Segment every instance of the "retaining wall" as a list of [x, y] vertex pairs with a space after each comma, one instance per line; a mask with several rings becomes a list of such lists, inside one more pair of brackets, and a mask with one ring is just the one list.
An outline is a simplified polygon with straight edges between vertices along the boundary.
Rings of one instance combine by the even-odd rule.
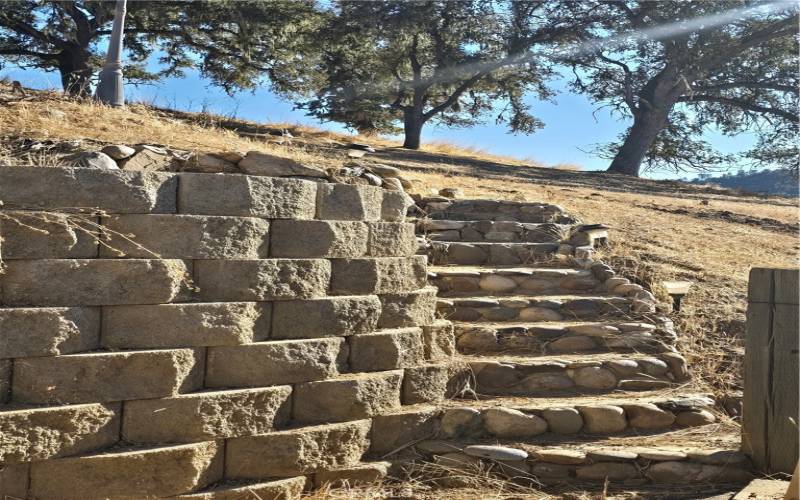
[[0, 494], [40, 498], [167, 497], [209, 490], [192, 498], [219, 498], [213, 492], [251, 491], [291, 495], [311, 483], [335, 479], [338, 471], [353, 469], [370, 449], [385, 449], [372, 427], [373, 417], [400, 411], [402, 405], [440, 400], [453, 390], [453, 333], [449, 323], [435, 320], [435, 289], [426, 286], [426, 259], [417, 255], [413, 224], [404, 223], [405, 203], [402, 193], [371, 187], [235, 174], [163, 173], [36, 167], [0, 167], [0, 250], [5, 268], [0, 277]]

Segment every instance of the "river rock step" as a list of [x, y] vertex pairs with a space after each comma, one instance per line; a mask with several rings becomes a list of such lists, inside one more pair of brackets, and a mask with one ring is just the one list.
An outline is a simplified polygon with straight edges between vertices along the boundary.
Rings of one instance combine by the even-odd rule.
[[535, 294], [587, 292], [603, 292], [607, 289], [591, 270], [564, 268], [493, 267], [487, 268], [475, 267], [445, 266], [437, 267], [429, 267], [429, 282], [437, 287], [441, 297], [464, 296], [471, 294]]
[[[451, 264], [472, 265], [488, 264], [493, 265], [520, 265], [551, 261], [555, 259], [561, 245], [557, 243], [471, 243], [431, 241], [428, 254], [430, 263], [437, 265]], [[572, 246], [564, 250], [564, 254], [572, 254]]]
[[577, 222], [575, 218], [565, 212], [563, 208], [557, 205], [540, 202], [521, 202], [502, 200], [473, 199], [453, 200], [440, 197], [429, 197], [420, 199], [418, 205], [430, 219], [462, 221], [466, 220], [489, 221], [512, 221], [530, 223], [546, 223], [573, 224]]
[[532, 243], [559, 242], [569, 238], [573, 226], [569, 224], [545, 223], [524, 223], [512, 221], [496, 221], [480, 220], [468, 221], [421, 219], [417, 224], [417, 231], [425, 235], [427, 239], [434, 241], [465, 242], [499, 242]]
[[597, 323], [575, 322], [555, 322], [463, 323], [455, 323], [456, 348], [463, 354], [495, 354], [499, 353], [535, 355], [601, 352], [632, 352], [660, 353], [675, 351], [672, 346], [675, 336], [670, 323], [654, 325], [649, 322], [607, 322]]

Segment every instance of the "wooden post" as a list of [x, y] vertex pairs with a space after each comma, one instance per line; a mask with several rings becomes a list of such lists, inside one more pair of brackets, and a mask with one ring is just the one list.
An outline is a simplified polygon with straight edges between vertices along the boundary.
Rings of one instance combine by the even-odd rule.
[[800, 328], [797, 323], [800, 312], [800, 269], [775, 269], [753, 268], [750, 274], [748, 298], [742, 439], [743, 449], [751, 458], [755, 466], [761, 471], [768, 474], [780, 472], [791, 474], [798, 462], [798, 411], [798, 394], [800, 390], [798, 382], [798, 353], [800, 341]]

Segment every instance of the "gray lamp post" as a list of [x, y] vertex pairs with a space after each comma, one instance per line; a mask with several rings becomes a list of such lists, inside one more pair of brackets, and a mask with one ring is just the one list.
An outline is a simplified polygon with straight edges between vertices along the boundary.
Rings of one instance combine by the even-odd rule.
[[106, 61], [99, 75], [99, 81], [95, 95], [95, 99], [103, 103], [113, 106], [124, 106], [124, 85], [123, 87], [121, 56], [123, 41], [122, 37], [124, 26], [124, 19], [126, 12], [126, 0], [117, 0], [115, 13], [111, 37], [109, 44]]

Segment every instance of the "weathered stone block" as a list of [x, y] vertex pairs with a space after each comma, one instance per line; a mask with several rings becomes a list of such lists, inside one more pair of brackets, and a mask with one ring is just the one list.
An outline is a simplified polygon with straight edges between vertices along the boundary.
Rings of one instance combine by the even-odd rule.
[[0, 404], [7, 402], [10, 396], [12, 367], [12, 360], [8, 359], [0, 359]]
[[422, 326], [425, 355], [426, 359], [433, 360], [450, 357], [456, 354], [454, 326], [451, 322], [444, 320], [435, 320], [432, 324]]
[[5, 260], [18, 259], [46, 259], [91, 258], [98, 257], [97, 218], [85, 216], [44, 212], [9, 211], [0, 214], [0, 237], [2, 237], [2, 255]]
[[369, 246], [368, 255], [378, 257], [405, 257], [414, 255], [417, 250], [417, 243], [414, 231], [414, 225], [410, 223], [390, 222], [375, 222], [367, 224], [369, 228]]
[[387, 476], [391, 463], [389, 462], [370, 462], [343, 469], [316, 472], [314, 475], [314, 485], [316, 489], [327, 485], [334, 488], [351, 487], [370, 484], [375, 484]]
[[272, 338], [278, 339], [301, 338], [312, 338], [342, 336], [371, 332], [376, 328], [381, 311], [381, 303], [377, 296], [341, 297], [309, 300], [274, 302], [273, 310]]
[[378, 326], [382, 328], [390, 328], [408, 326], [427, 325], [434, 321], [436, 309], [436, 288], [431, 286], [405, 294], [386, 294], [380, 296], [382, 307]]
[[221, 302], [127, 306], [110, 306], [103, 309], [103, 345], [111, 348], [133, 349], [169, 348], [244, 344], [265, 339], [269, 336], [271, 317], [271, 304], [250, 302]]
[[96, 349], [99, 345], [100, 327], [100, 308], [76, 308], [0, 308], [0, 358], [17, 358], [43, 356], [52, 356]]
[[140, 498], [165, 497], [186, 493], [202, 488], [220, 479], [222, 475], [222, 449], [216, 442], [202, 442], [184, 445], [114, 452], [71, 458], [65, 458], [33, 463], [31, 469], [30, 494], [36, 498], [48, 499], [127, 498], [134, 496]]
[[320, 168], [304, 165], [290, 158], [281, 157], [257, 151], [249, 151], [243, 159], [238, 162], [238, 168], [243, 172], [247, 174], [254, 175], [278, 177], [293, 176], [318, 177], [326, 177], [326, 172]]
[[370, 453], [382, 455], [401, 448], [411, 443], [435, 437], [439, 430], [439, 419], [441, 412], [433, 406], [402, 411], [397, 413], [378, 415], [372, 419], [372, 427]]
[[124, 440], [132, 443], [191, 442], [260, 434], [269, 432], [286, 423], [290, 417], [290, 401], [292, 390], [290, 386], [276, 386], [263, 388], [208, 392], [180, 395], [163, 399], [129, 401], [125, 403], [122, 433]]
[[268, 257], [269, 244], [269, 222], [260, 218], [182, 215], [122, 215], [102, 218], [102, 222], [106, 239], [100, 249], [100, 257], [168, 258], [191, 259], [255, 259]]
[[401, 293], [416, 290], [425, 286], [427, 280], [426, 259], [423, 255], [406, 258], [397, 258], [393, 257], [362, 259], [337, 259], [332, 261], [331, 293], [342, 295]]
[[0, 498], [13, 500], [27, 498], [30, 472], [30, 463], [22, 464], [6, 464], [0, 467]]
[[209, 347], [205, 385], [212, 388], [227, 387], [255, 387], [313, 381], [333, 377], [339, 374], [339, 367], [345, 364], [347, 356], [346, 344], [342, 338], [317, 339], [268, 342], [236, 346]]
[[57, 209], [67, 211], [96, 208], [112, 213], [176, 213], [176, 202], [177, 180], [172, 174], [162, 173], [130, 172], [80, 168], [14, 166], [1, 166], [0, 171], [0, 196], [6, 209], [24, 208], [29, 209]]
[[330, 281], [331, 268], [329, 261], [318, 259], [266, 259], [264, 260], [203, 260], [194, 262], [195, 281], [200, 289], [198, 293], [202, 301], [261, 301], [320, 297], [325, 295]]
[[102, 352], [51, 357], [16, 359], [14, 363], [12, 392], [14, 401], [38, 404], [53, 403], [65, 404], [70, 403], [102, 402], [163, 397], [200, 388], [203, 384], [203, 350], [176, 349], [172, 350], [119, 352], [110, 353]]
[[446, 363], [431, 364], [405, 369], [405, 375], [403, 379], [402, 396], [403, 404], [411, 404], [440, 401], [444, 399], [451, 398], [468, 388], [470, 376], [469, 368], [466, 364], [458, 362], [444, 362]]
[[405, 218], [408, 205], [407, 205], [409, 198], [404, 192], [396, 191], [388, 191], [384, 190], [381, 208], [381, 219], [388, 221], [403, 221]]
[[368, 231], [366, 224], [358, 221], [313, 221], [277, 220], [273, 222], [271, 256], [276, 257], [309, 258], [321, 257], [334, 258], [361, 257], [367, 253]]
[[371, 417], [400, 407], [400, 392], [403, 370], [392, 371], [342, 376], [337, 379], [298, 384], [295, 389], [292, 408], [293, 420], [305, 424], [346, 421]]
[[243, 484], [237, 481], [230, 484], [222, 484], [206, 491], [185, 495], [181, 495], [175, 498], [182, 499], [205, 500], [296, 500], [300, 498], [306, 486], [307, 479], [304, 475], [296, 477], [263, 482], [256, 482]]
[[226, 441], [225, 476], [229, 478], [253, 478], [294, 476], [316, 471], [347, 467], [357, 464], [369, 447], [370, 420], [355, 421], [269, 433], [257, 436], [234, 438]]
[[120, 407], [119, 403], [109, 404], [94, 404], [87, 404], [46, 408], [39, 408], [5, 411], [0, 412], [0, 463], [7, 464], [42, 460], [83, 453], [113, 445], [119, 440], [119, 421]]
[[241, 175], [216, 175], [192, 173], [181, 173], [180, 176], [178, 212], [184, 214], [209, 215], [252, 216], [274, 219], [313, 219], [316, 209], [317, 183], [303, 180]]
[[142, 259], [120, 260], [54, 260], [8, 261], [6, 273], [0, 277], [4, 302], [9, 305], [61, 306], [84, 305], [111, 305], [165, 303], [180, 300], [187, 296], [187, 269], [185, 263], [179, 260], [148, 260]]
[[317, 218], [325, 220], [347, 220], [376, 221], [381, 219], [383, 196], [383, 189], [375, 186], [336, 184], [322, 184], [318, 186], [317, 209]]
[[349, 363], [353, 372], [368, 372], [397, 369], [417, 365], [422, 362], [424, 355], [424, 349], [422, 341], [422, 330], [418, 328], [401, 328], [403, 329], [384, 330], [369, 334], [356, 335], [349, 339], [350, 351]]

